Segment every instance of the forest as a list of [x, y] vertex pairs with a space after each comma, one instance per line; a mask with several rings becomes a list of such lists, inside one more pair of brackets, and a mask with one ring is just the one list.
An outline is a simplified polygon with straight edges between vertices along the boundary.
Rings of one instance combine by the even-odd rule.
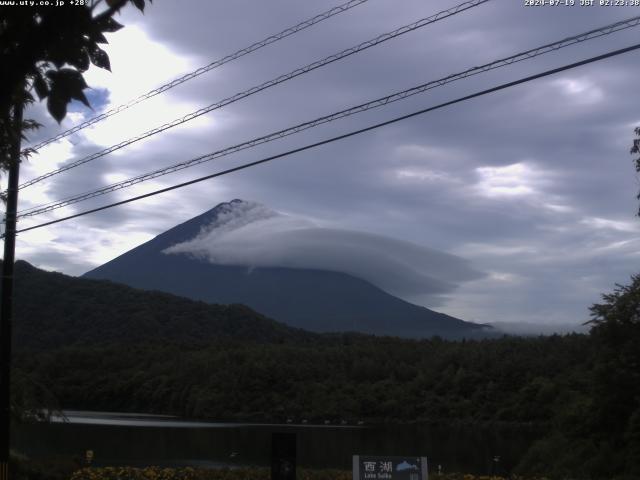
[[413, 340], [348, 333], [318, 335], [291, 328], [257, 314], [246, 307], [209, 305], [155, 292], [143, 292], [108, 282], [78, 279], [41, 271], [21, 261], [18, 269], [16, 313], [13, 403], [15, 418], [24, 421], [41, 407], [168, 414], [221, 421], [306, 422], [473, 424], [493, 427], [514, 426], [538, 433], [538, 439], [518, 465], [517, 472], [560, 478], [640, 478], [640, 469], [640, 297], [640, 277], [604, 296], [602, 303], [593, 306], [591, 334], [529, 338], [509, 337], [479, 340], [447, 341], [440, 338]]

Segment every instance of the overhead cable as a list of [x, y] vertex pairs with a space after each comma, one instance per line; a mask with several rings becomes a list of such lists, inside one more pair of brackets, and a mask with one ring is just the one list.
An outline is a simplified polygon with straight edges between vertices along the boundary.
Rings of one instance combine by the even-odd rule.
[[254, 94], [302, 75], [397, 37], [488, 2], [489, 0], [471, 0], [399, 28], [391, 32], [383, 34], [362, 43], [299, 68], [256, 86], [193, 112], [134, 137], [51, 171], [25, 182], [20, 185], [21, 190], [45, 179], [89, 162], [137, 142], [199, 117], [250, 96]]
[[127, 102], [91, 118], [82, 123], [55, 136], [47, 139], [31, 148], [37, 150], [49, 144], [68, 136], [117, 114], [135, 105], [210, 71], [287, 37], [368, 1], [369, 0], [351, 0], [344, 3], [275, 34], [232, 53], [158, 87]]
[[129, 187], [142, 182], [175, 172], [269, 142], [333, 121], [392, 103], [452, 82], [529, 59], [579, 43], [613, 33], [628, 28], [640, 25], [640, 15], [629, 19], [576, 35], [479, 66], [435, 80], [355, 106], [324, 116], [238, 144], [182, 162], [146, 173], [91, 191], [71, 196], [46, 204], [32, 207], [19, 212], [18, 218], [24, 218], [41, 214], [76, 203]]
[[462, 97], [389, 120], [314, 143], [255, 161], [241, 165], [175, 185], [124, 200], [116, 202], [43, 223], [17, 230], [16, 234], [29, 231], [69, 220], [154, 196], [163, 193], [181, 188], [252, 167], [294, 154], [357, 135], [449, 106], [492, 93], [541, 78], [626, 53], [632, 51], [640, 49], [640, 43], [631, 46], [613, 51], [560, 67], [549, 70], [514, 81], [506, 83]]

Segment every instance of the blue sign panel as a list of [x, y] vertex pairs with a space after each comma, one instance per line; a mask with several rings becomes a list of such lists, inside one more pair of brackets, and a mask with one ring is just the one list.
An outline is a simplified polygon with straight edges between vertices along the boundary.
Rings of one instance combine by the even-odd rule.
[[353, 457], [353, 480], [428, 480], [427, 457], [371, 456], [363, 456], [357, 455]]

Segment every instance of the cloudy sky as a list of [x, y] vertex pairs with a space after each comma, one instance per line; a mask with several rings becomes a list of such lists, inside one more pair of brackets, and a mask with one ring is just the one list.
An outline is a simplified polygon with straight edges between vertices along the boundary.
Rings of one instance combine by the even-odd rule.
[[[403, 242], [449, 254], [481, 275], [470, 276], [429, 306], [463, 319], [482, 322], [576, 323], [588, 319], [588, 306], [638, 270], [640, 220], [636, 218], [638, 185], [629, 151], [635, 126], [640, 125], [637, 84], [640, 68], [638, 51], [495, 93], [277, 161], [138, 202], [19, 235], [16, 255], [38, 266], [76, 276], [233, 197], [249, 200], [329, 230], [359, 232], [371, 238], [391, 238]], [[115, 153], [21, 191], [19, 208], [26, 208], [99, 187], [228, 146], [509, 55], [640, 14], [640, 7], [524, 6], [524, 1], [492, 0], [487, 3], [282, 84]], [[46, 125], [32, 139], [42, 140], [87, 118], [338, 4], [330, 0], [237, 0], [230, 2], [157, 0], [142, 14], [129, 6], [120, 17], [126, 28], [108, 37], [113, 74], [93, 68], [86, 74], [95, 113], [76, 104], [61, 127], [45, 116], [43, 105], [35, 105], [29, 114]], [[108, 120], [39, 151], [22, 169], [23, 181], [336, 52], [460, 3], [447, 0], [370, 0], [360, 6], [188, 82]], [[259, 147], [19, 223], [25, 227], [204, 175], [411, 112], [502, 83], [638, 42], [638, 27], [442, 87], [395, 104], [323, 126]]]

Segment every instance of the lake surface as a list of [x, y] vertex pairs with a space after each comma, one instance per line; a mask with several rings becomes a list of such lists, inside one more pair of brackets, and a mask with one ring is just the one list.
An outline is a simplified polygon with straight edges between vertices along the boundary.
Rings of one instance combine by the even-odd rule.
[[[351, 455], [375, 455], [428, 456], [430, 471], [436, 471], [439, 464], [445, 472], [460, 471], [479, 474], [488, 474], [497, 466], [501, 472], [508, 474], [538, 435], [518, 428], [498, 429], [462, 427], [321, 425], [282, 425], [213, 423], [154, 415], [95, 412], [67, 411], [64, 418], [54, 418], [52, 423], [21, 425], [13, 432], [11, 447], [35, 459], [69, 457], [84, 458], [86, 450], [94, 450], [94, 465], [177, 466], [270, 466], [271, 433], [284, 432], [297, 433], [298, 464], [303, 467], [351, 469]], [[500, 456], [499, 463], [493, 462], [496, 456]]]

